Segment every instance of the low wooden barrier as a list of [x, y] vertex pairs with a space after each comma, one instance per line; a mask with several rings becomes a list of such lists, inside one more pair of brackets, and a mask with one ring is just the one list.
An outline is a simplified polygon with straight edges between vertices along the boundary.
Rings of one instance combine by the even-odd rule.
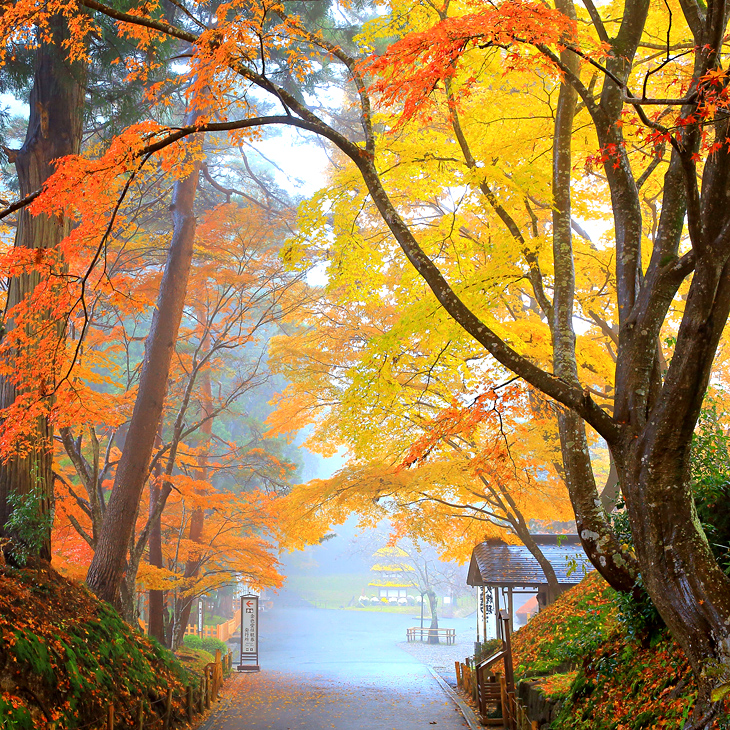
[[[502, 647], [488, 658], [476, 663], [466, 659], [464, 663], [455, 662], [455, 670], [458, 686], [471, 696], [478, 709], [482, 725], [505, 728], [507, 730], [537, 730], [539, 723], [530, 720], [525, 709], [516, 697], [514, 684], [509, 619], [506, 612], [500, 611], [500, 618], [503, 640]], [[505, 672], [491, 672], [491, 667], [501, 661]]]
[[[234, 612], [234, 616], [230, 619], [222, 623], [211, 626], [204, 626], [201, 634], [196, 624], [189, 624], [186, 626], [185, 635], [199, 635], [203, 638], [210, 637], [218, 639], [225, 642], [240, 628], [241, 618], [240, 608]], [[148, 623], [140, 618], [139, 624], [145, 634], [148, 630]]]
[[442, 638], [446, 639], [447, 644], [455, 644], [456, 632], [454, 628], [442, 628], [436, 629], [415, 627], [407, 628], [407, 639], [409, 642], [416, 641], [418, 636], [420, 636], [420, 641], [423, 641], [433, 637]]
[[[202, 713], [218, 698], [223, 684], [224, 675], [230, 672], [232, 667], [232, 652], [222, 656], [218, 649], [214, 661], [206, 665], [198, 688], [190, 685], [185, 688], [185, 705], [187, 721], [191, 722], [195, 712]], [[161, 718], [157, 712], [153, 713], [148, 710], [146, 703], [142, 701], [137, 707], [134, 730], [143, 730], [149, 727], [159, 728], [161, 720], [163, 730], [170, 730], [172, 718], [173, 692], [169, 687], [165, 697], [159, 699], [164, 701], [164, 710]], [[115, 723], [115, 711], [114, 706], [110, 704], [107, 708], [104, 730], [114, 730], [121, 727]], [[152, 719], [152, 725], [147, 724]]]

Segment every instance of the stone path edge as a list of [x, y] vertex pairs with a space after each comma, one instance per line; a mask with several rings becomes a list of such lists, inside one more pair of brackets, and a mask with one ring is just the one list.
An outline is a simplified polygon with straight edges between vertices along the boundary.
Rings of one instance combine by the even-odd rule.
[[427, 667], [433, 676], [437, 681], [443, 690], [456, 704], [459, 708], [462, 715], [468, 724], [471, 730], [483, 730], [483, 727], [473, 710], [457, 695], [447, 683], [431, 666]]

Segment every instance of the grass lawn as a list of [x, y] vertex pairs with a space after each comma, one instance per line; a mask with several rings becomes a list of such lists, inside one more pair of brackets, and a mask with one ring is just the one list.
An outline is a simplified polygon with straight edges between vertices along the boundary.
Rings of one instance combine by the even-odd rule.
[[[346, 608], [352, 610], [411, 614], [420, 612], [420, 604], [405, 606], [390, 605], [361, 607], [358, 602], [360, 595], [373, 596], [377, 590], [367, 585], [373, 578], [372, 572], [357, 574], [331, 574], [324, 576], [296, 575], [287, 577], [284, 588], [319, 608]], [[476, 603], [473, 595], [459, 596], [454, 613], [458, 617], [467, 615], [475, 611]], [[439, 616], [443, 615], [447, 607], [439, 603]], [[424, 611], [424, 617], [431, 617], [427, 602]], [[414, 589], [409, 589], [409, 593], [415, 596], [418, 592]]]
[[[371, 573], [349, 574], [331, 574], [324, 576], [296, 575], [287, 577], [284, 588], [316, 606], [323, 608], [340, 608], [347, 607], [350, 602], [356, 603], [363, 590], [372, 578]], [[372, 592], [371, 588], [368, 593]]]

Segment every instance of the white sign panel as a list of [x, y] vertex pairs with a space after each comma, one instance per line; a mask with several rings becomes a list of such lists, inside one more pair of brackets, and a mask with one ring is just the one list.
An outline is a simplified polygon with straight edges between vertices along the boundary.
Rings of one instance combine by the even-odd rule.
[[250, 595], [242, 597], [241, 610], [241, 658], [253, 658], [257, 659], [258, 651], [258, 596]]

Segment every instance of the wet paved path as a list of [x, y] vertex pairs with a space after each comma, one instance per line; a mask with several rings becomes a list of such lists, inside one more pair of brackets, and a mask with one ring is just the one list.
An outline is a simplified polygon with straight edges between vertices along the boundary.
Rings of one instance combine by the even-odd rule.
[[260, 638], [260, 673], [238, 675], [226, 684], [219, 709], [203, 727], [209, 730], [465, 730], [468, 726], [453, 702], [445, 693], [426, 667], [395, 645], [413, 622], [408, 616], [318, 609], [279, 609], [261, 615]]

